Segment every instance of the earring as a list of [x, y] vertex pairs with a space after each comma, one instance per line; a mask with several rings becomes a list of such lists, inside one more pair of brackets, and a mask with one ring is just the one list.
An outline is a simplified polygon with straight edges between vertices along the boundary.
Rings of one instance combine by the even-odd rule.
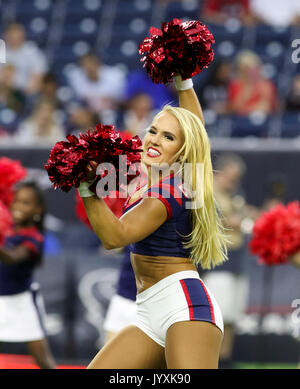
[[36, 213], [33, 217], [33, 220], [36, 222], [40, 222], [41, 220], [41, 215], [37, 214]]

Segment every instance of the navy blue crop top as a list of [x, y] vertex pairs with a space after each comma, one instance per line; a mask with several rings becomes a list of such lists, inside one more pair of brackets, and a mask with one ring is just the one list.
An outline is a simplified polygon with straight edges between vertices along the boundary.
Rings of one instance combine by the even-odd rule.
[[130, 196], [123, 206], [123, 215], [139, 203], [144, 198], [148, 197], [160, 199], [167, 209], [167, 220], [156, 230], [152, 234], [140, 241], [130, 245], [130, 252], [137, 254], [155, 256], [166, 256], [190, 258], [190, 250], [183, 247], [183, 243], [186, 235], [190, 234], [192, 230], [191, 210], [186, 208], [186, 203], [190, 200], [186, 193], [181, 179], [173, 175], [164, 178], [156, 185], [151, 186], [142, 196], [140, 199], [129, 205]]

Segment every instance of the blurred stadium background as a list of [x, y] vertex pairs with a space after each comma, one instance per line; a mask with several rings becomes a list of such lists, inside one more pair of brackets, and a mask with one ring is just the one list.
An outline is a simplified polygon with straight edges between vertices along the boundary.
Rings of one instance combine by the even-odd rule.
[[[299, 198], [300, 190], [298, 167], [300, 163], [300, 88], [297, 82], [300, 66], [295, 59], [293, 42], [300, 37], [300, 25], [292, 20], [276, 25], [251, 14], [251, 1], [233, 1], [246, 9], [246, 18], [237, 12], [218, 19], [216, 5], [210, 9], [208, 3], [223, 3], [218, 1], [100, 0], [1, 0], [0, 5], [0, 36], [7, 44], [7, 63], [0, 65], [0, 155], [19, 160], [46, 191], [48, 206], [46, 244], [44, 264], [36, 273], [36, 279], [41, 285], [47, 312], [47, 326], [50, 344], [57, 361], [62, 364], [85, 365], [103, 344], [104, 338], [102, 324], [109, 301], [115, 289], [122, 254], [104, 251], [97, 237], [78, 220], [75, 213], [75, 192], [65, 193], [52, 190], [43, 166], [55, 141], [53, 137], [30, 138], [30, 126], [36, 118], [36, 106], [50, 96], [52, 100], [50, 110], [40, 122], [52, 120], [63, 133], [71, 132], [75, 133], [98, 121], [115, 124], [122, 131], [137, 132], [137, 127], [129, 128], [129, 114], [140, 109], [145, 123], [149, 115], [157, 108], [155, 101], [163, 92], [167, 101], [177, 102], [172, 88], [150, 90], [141, 67], [138, 46], [147, 34], [150, 26], [160, 27], [161, 22], [177, 17], [185, 20], [199, 19], [207, 25], [215, 37], [215, 59], [213, 64], [195, 79], [195, 88], [203, 105], [208, 133], [211, 138], [213, 159], [221, 153], [229, 151], [240, 155], [248, 167], [241, 183], [246, 202], [259, 208], [267, 198], [278, 198], [285, 203]], [[290, 265], [268, 268], [257, 264], [257, 259], [248, 253], [247, 272], [250, 282], [247, 311], [237, 325], [237, 334], [233, 353], [236, 368], [273, 368], [296, 367], [299, 359], [299, 322], [293, 320], [293, 301], [300, 298], [300, 272]], [[248, 112], [233, 109], [233, 91], [232, 81], [237, 75], [236, 56], [244, 50], [256, 54], [261, 61], [260, 68], [265, 85], [272, 87], [272, 93], [264, 97], [269, 101], [274, 96], [274, 102], [262, 110], [249, 104]], [[40, 78], [35, 89], [30, 90], [28, 86], [6, 83], [1, 74], [9, 64], [9, 49], [5, 36], [7, 24], [15, 20], [24, 26], [26, 32], [25, 43], [34, 46], [36, 58], [40, 63]], [[77, 72], [82, 69], [82, 56], [94, 52], [109, 73], [107, 82], [114, 88], [111, 77], [115, 77], [121, 89], [117, 95], [111, 95], [108, 103], [99, 92], [99, 103], [96, 107], [76, 89], [81, 82]], [[4, 354], [22, 355], [27, 353], [25, 346], [17, 344], [5, 344], [1, 349], [0, 368], [6, 368], [11, 362]], [[131, 102], [141, 93], [150, 93], [153, 99], [138, 108]], [[225, 76], [216, 77], [220, 64], [225, 64]], [[15, 357], [12, 364], [25, 363], [29, 360]], [[287, 0], [283, 3], [288, 7], [292, 0]], [[29, 134], [23, 138], [25, 130]]]

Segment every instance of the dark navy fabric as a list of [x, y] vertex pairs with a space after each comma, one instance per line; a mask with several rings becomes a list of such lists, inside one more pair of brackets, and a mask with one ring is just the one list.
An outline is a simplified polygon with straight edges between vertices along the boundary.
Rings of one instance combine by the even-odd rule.
[[214, 323], [215, 325], [215, 318], [212, 303], [203, 283], [198, 279], [192, 278], [187, 279], [180, 280], [189, 308], [190, 320], [202, 320]]
[[29, 248], [31, 255], [29, 259], [15, 264], [6, 264], [0, 261], [0, 295], [10, 295], [24, 292], [29, 289], [33, 279], [33, 272], [35, 267], [41, 258], [43, 246], [43, 236], [34, 226], [29, 228], [24, 228], [16, 232], [11, 236], [8, 237], [5, 242], [4, 247], [8, 249], [12, 249], [18, 246], [23, 245]]
[[117, 287], [117, 294], [124, 297], [125, 298], [135, 301], [136, 299], [136, 295], [137, 291], [136, 286], [136, 282], [134, 272], [131, 264], [130, 257], [130, 249], [127, 245], [124, 249], [124, 255], [118, 282]]
[[166, 207], [168, 216], [166, 222], [150, 235], [144, 239], [129, 246], [131, 252], [137, 254], [155, 256], [168, 256], [190, 258], [190, 250], [183, 247], [183, 243], [186, 235], [190, 234], [192, 230], [191, 210], [186, 208], [186, 204], [189, 199], [186, 194], [181, 181], [179, 177], [172, 175], [161, 180], [158, 185], [151, 186], [144, 194], [141, 199], [124, 208], [123, 214], [135, 206], [142, 198], [149, 197], [154, 197], [163, 202]]

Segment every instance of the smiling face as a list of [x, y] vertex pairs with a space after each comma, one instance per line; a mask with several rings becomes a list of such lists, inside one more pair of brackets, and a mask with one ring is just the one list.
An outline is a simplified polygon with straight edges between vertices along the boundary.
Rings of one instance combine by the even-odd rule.
[[146, 166], [150, 166], [154, 164], [158, 164], [162, 166], [165, 164], [170, 165], [175, 162], [175, 156], [184, 144], [184, 137], [177, 120], [173, 115], [168, 112], [160, 112], [154, 119], [144, 139], [143, 148], [142, 161]]
[[14, 200], [11, 207], [11, 211], [14, 222], [17, 226], [25, 226], [33, 224], [33, 218], [35, 214], [42, 215], [42, 209], [37, 200], [34, 190], [30, 188], [25, 187], [18, 190], [15, 195]]

